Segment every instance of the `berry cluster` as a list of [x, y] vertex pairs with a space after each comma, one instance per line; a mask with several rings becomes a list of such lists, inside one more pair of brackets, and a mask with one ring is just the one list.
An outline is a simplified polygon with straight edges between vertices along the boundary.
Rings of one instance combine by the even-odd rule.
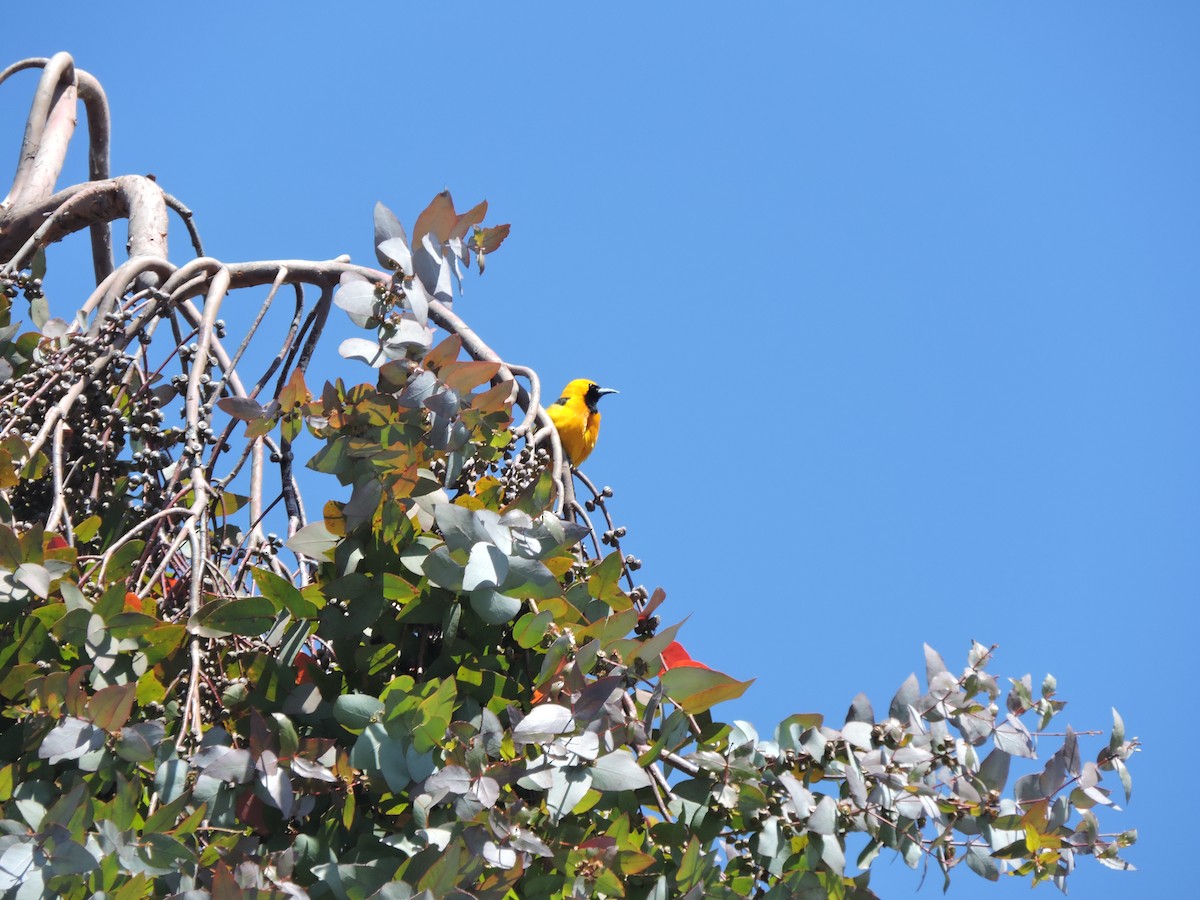
[[[79, 522], [89, 517], [161, 505], [162, 470], [172, 463], [168, 449], [175, 439], [170, 429], [160, 429], [163, 418], [159, 399], [136, 378], [128, 377], [135, 360], [126, 350], [125, 316], [111, 312], [96, 333], [76, 333], [53, 339], [43, 338], [29, 360], [12, 355], [13, 375], [0, 385], [0, 435], [30, 445], [56, 411], [61, 413], [62, 498], [73, 521]], [[13, 489], [10, 500], [17, 523], [28, 526], [46, 520], [55, 499], [54, 484], [48, 466], [52, 444], [46, 443], [32, 464], [43, 471], [42, 477], [24, 478]]]

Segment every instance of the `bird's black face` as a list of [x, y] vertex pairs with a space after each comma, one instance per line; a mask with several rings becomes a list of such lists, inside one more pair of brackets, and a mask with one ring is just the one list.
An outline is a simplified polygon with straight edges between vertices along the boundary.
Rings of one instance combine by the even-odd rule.
[[595, 411], [600, 398], [605, 395], [619, 393], [615, 389], [603, 388], [594, 383], [590, 383], [584, 399], [587, 406], [591, 411]]

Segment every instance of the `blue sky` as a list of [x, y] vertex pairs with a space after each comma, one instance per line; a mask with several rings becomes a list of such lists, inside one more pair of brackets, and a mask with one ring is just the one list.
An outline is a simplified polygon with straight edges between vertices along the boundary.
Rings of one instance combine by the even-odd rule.
[[[484, 197], [513, 234], [456, 308], [506, 359], [535, 367], [552, 387], [582, 375], [616, 388], [588, 474], [618, 491], [613, 505], [648, 584], [667, 588], [666, 621], [691, 617], [681, 637], [694, 657], [758, 684], [728, 712], [768, 730], [789, 712], [821, 711], [838, 721], [859, 689], [883, 708], [930, 643], [959, 668], [972, 639], [1000, 644], [995, 671], [1006, 676], [1055, 674], [1074, 728], [1108, 727], [1114, 705], [1147, 749], [1133, 760], [1134, 801], [1107, 824], [1142, 834], [1129, 856], [1141, 871], [1120, 876], [1084, 860], [1071, 893], [1082, 898], [1170, 895], [1186, 822], [1174, 759], [1200, 736], [1175, 694], [1190, 682], [1197, 599], [1200, 426], [1195, 342], [1200, 324], [1200, 139], [1195, 100], [1200, 7], [1187, 3], [924, 4], [561, 5], [420, 7], [241, 4], [236, 13], [123, 3], [123, 20], [82, 5], [7, 40], [10, 59], [67, 50], [106, 85], [114, 114], [114, 173], [149, 173], [194, 209], [210, 254], [230, 260], [350, 255], [371, 263], [371, 205], [382, 199], [407, 222], [444, 186], [463, 208]], [[0, 144], [14, 157], [35, 76], [25, 73], [0, 88]], [[950, 892], [954, 898], [1018, 896], [1020, 882], [987, 885], [961, 870]], [[48, 296], [65, 307], [76, 287], [65, 273], [74, 249], [52, 250]], [[333, 353], [350, 324], [332, 325], [322, 373], [364, 381], [370, 374]], [[888, 897], [913, 891], [917, 876], [883, 859], [874, 884]], [[187, 257], [182, 229], [171, 235], [178, 260]], [[66, 180], [84, 172], [80, 145]]]

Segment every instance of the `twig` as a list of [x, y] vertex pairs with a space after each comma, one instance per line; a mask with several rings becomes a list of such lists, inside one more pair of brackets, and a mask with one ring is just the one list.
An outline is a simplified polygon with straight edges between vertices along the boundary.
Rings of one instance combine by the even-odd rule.
[[60, 422], [55, 426], [52, 448], [52, 468], [54, 496], [54, 502], [45, 527], [48, 532], [56, 530], [60, 516], [64, 520], [67, 533], [67, 540], [69, 544], [74, 545], [74, 534], [71, 520], [67, 509], [64, 488], [63, 463], [63, 434], [65, 427], [64, 423]]
[[519, 384], [516, 384], [515, 376], [521, 376], [527, 378], [530, 383], [525, 416], [520, 425], [513, 429], [514, 437], [519, 438], [524, 437], [537, 419], [537, 414], [540, 407], [540, 381], [535, 371], [528, 367], [509, 364], [508, 367], [514, 376], [514, 381], [518, 395], [520, 394]]
[[164, 191], [163, 194], [166, 205], [180, 216], [187, 230], [197, 257], [205, 256], [201, 239], [194, 223], [194, 214], [192, 210], [171, 194]]

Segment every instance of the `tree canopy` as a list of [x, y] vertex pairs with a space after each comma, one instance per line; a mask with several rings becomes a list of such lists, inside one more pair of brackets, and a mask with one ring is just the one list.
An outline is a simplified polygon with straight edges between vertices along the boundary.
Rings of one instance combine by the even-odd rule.
[[[535, 371], [505, 362], [468, 325], [456, 298], [464, 279], [502, 247], [509, 225], [486, 225], [487, 202], [460, 213], [444, 191], [405, 228], [388, 208], [374, 209], [376, 269], [342, 259], [225, 262], [206, 256], [189, 208], [150, 178], [108, 172], [108, 109], [99, 83], [63, 54], [6, 69], [41, 68], [14, 183], [0, 216], [0, 657], [0, 889], [17, 896], [574, 897], [870, 897], [870, 863], [884, 852], [921, 871], [1066, 884], [1081, 855], [1118, 870], [1135, 832], [1107, 833], [1097, 814], [1114, 805], [1104, 774], [1131, 792], [1127, 760], [1137, 748], [1116, 712], [1107, 738], [1050, 729], [1063, 706], [1053, 677], [1000, 680], [990, 672], [995, 648], [976, 643], [956, 669], [926, 646], [923, 679], [907, 677], [882, 715], [860, 693], [844, 718], [798, 712], [769, 730], [719, 718], [721, 706], [751, 686], [688, 656], [662, 588], [645, 588], [609, 512], [613, 493], [567, 465]], [[85, 298], [46, 298], [45, 245], [89, 229], [97, 288]], [[363, 333], [340, 344], [345, 373], [318, 380], [309, 366], [329, 315], [346, 315]], [[87, 111], [90, 181], [55, 190], [80, 101]], [[221, 304], [235, 292], [262, 298], [247, 333], [228, 335]], [[177, 265], [166, 252], [170, 213], [182, 219], [194, 257]], [[320, 475], [340, 499], [306, 506], [298, 465]], [[114, 260], [111, 222], [128, 219], [128, 256]], [[797, 705], [803, 706], [803, 660], [798, 661]]]

